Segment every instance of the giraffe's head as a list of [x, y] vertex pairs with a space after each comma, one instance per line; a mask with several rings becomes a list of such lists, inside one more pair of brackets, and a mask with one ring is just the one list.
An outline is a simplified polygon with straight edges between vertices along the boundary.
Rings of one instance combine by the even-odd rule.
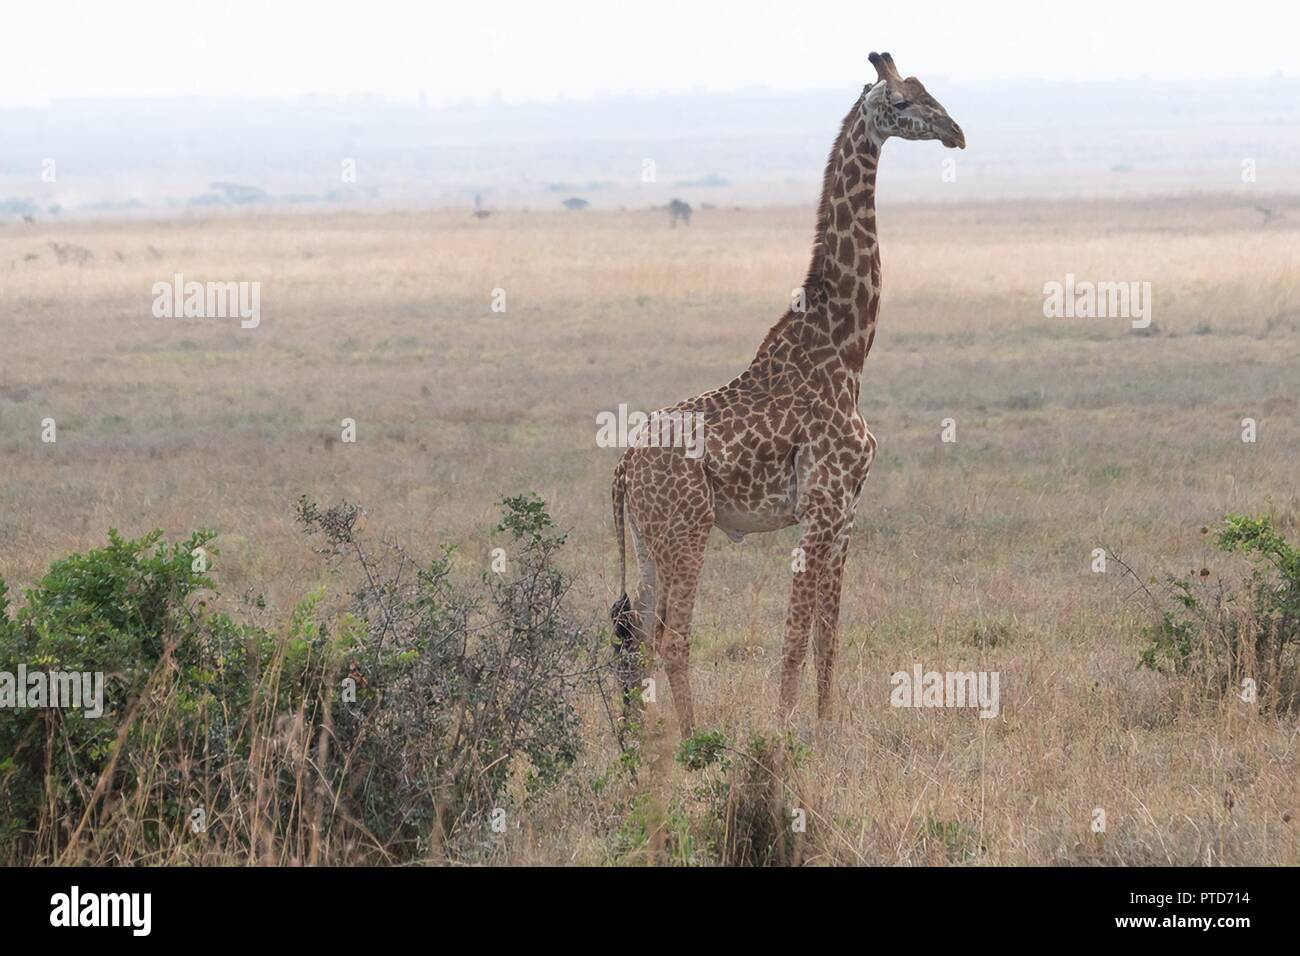
[[965, 148], [964, 133], [939, 102], [930, 95], [915, 77], [903, 78], [896, 69], [890, 53], [872, 53], [869, 58], [880, 79], [863, 94], [863, 110], [881, 140], [894, 136], [912, 140], [936, 139], [949, 148]]

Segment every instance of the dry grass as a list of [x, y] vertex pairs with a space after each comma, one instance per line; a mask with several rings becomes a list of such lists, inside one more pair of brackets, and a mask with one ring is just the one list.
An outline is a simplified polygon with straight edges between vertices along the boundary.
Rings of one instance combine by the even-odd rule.
[[[1208, 704], [1135, 667], [1142, 617], [1118, 583], [1088, 571], [1092, 548], [1111, 546], [1145, 569], [1182, 572], [1206, 559], [1198, 529], [1228, 511], [1272, 514], [1282, 532], [1300, 538], [1295, 449], [1300, 448], [1300, 201], [1275, 200], [1286, 215], [1263, 228], [1251, 204], [1202, 196], [1182, 200], [883, 207], [885, 302], [861, 403], [881, 446], [856, 527], [844, 599], [838, 724], [790, 781], [813, 820], [800, 857], [807, 862], [936, 863], [1300, 863], [1300, 762], [1294, 725], [1263, 718], [1242, 703]], [[5, 508], [0, 514], [0, 575], [16, 590], [60, 555], [100, 543], [106, 529], [217, 527], [223, 550], [217, 572], [227, 596], [259, 590], [282, 615], [324, 574], [292, 522], [296, 496], [363, 502], [371, 523], [426, 551], [456, 541], [464, 563], [486, 562], [500, 495], [535, 489], [570, 533], [569, 561], [592, 613], [612, 602], [617, 581], [606, 485], [617, 451], [595, 448], [595, 414], [620, 404], [649, 409], [726, 381], [743, 367], [806, 269], [810, 211], [699, 211], [691, 227], [669, 230], [659, 213], [498, 214], [481, 223], [461, 212], [0, 228], [0, 451]], [[741, 740], [770, 723], [793, 530], [733, 544], [714, 536], [702, 586], [692, 650], [699, 722]], [[593, 729], [593, 749], [569, 786], [506, 838], [499, 857], [519, 862], [607, 862], [633, 785], [592, 789], [616, 754]], [[890, 708], [888, 675], [918, 662], [933, 670], [984, 669], [1002, 673], [1002, 718]], [[1066, 274], [1153, 283], [1155, 334], [1135, 335], [1123, 319], [1043, 319], [1041, 287]], [[263, 324], [153, 318], [150, 287], [178, 271], [190, 279], [261, 281]], [[659, 755], [656, 792], [695, 813], [694, 778]], [[79, 243], [96, 256], [87, 266], [56, 264], [48, 240]], [[357, 444], [337, 443], [342, 418], [357, 419]], [[1244, 416], [1259, 420], [1258, 444], [1239, 441]], [[957, 419], [957, 444], [939, 442], [940, 419]], [[40, 420], [57, 419], [58, 443], [40, 443]], [[1088, 830], [1096, 806], [1109, 816], [1104, 839]], [[490, 311], [492, 289], [506, 289], [507, 312]]]

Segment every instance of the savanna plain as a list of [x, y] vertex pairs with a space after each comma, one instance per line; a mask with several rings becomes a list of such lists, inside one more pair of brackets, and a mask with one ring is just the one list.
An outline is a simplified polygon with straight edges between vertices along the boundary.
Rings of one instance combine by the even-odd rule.
[[[864, 375], [860, 406], [880, 444], [853, 532], [843, 595], [835, 722], [818, 729], [808, 662], [781, 797], [808, 821], [784, 859], [805, 864], [1300, 864], [1300, 739], [1295, 718], [1138, 664], [1154, 618], [1145, 590], [1161, 579], [1239, 574], [1242, 560], [1212, 547], [1224, 514], [1270, 515], [1276, 531], [1300, 543], [1300, 199], [1199, 195], [1165, 199], [886, 205], [879, 210], [884, 286], [878, 333]], [[652, 409], [726, 382], [741, 371], [805, 274], [812, 233], [812, 208], [699, 208], [689, 226], [670, 227], [664, 212], [445, 211], [247, 216], [0, 226], [0, 569], [16, 606], [59, 557], [103, 546], [110, 527], [135, 537], [157, 527], [177, 541], [199, 526], [217, 531], [211, 603], [238, 611], [255, 594], [261, 619], [280, 627], [307, 593], [324, 588], [323, 615], [347, 586], [301, 533], [295, 501], [359, 503], [365, 531], [428, 557], [453, 544], [455, 567], [473, 575], [490, 567], [502, 497], [535, 491], [568, 538], [558, 559], [573, 582], [568, 602], [602, 629], [619, 588], [608, 484], [619, 450], [597, 446], [598, 413]], [[518, 864], [707, 863], [726, 858], [709, 815], [727, 766], [678, 760], [666, 681], [658, 671], [659, 701], [646, 712], [642, 759], [630, 768], [599, 698], [581, 701], [584, 746], [557, 786], [527, 794], [523, 767], [512, 782], [511, 825], [479, 840], [479, 860]], [[797, 528], [733, 543], [714, 531], [690, 639], [698, 725], [743, 756], [753, 735], [773, 733], [782, 631]], [[187, 280], [260, 281], [262, 322], [247, 330], [235, 319], [155, 318], [151, 286], [181, 273]], [[1000, 673], [1000, 715], [983, 720], [973, 708], [893, 708], [890, 674], [923, 669]], [[1135, 330], [1126, 318], [1045, 318], [1043, 284], [1077, 279], [1151, 282], [1152, 325]], [[300, 862], [303, 857], [266, 836], [245, 849], [194, 850], [179, 839], [149, 841], [148, 862]], [[56, 255], [52, 242], [89, 250], [84, 262]], [[57, 442], [42, 442], [43, 419], [57, 422]], [[355, 442], [341, 441], [343, 419], [355, 420]], [[1095, 548], [1118, 559], [1095, 571]]]

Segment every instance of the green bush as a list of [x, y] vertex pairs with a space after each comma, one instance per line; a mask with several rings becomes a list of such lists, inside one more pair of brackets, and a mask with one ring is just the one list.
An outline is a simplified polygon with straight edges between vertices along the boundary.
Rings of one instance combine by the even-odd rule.
[[445, 840], [464, 838], [468, 846], [491, 836], [487, 818], [501, 800], [511, 773], [526, 762], [525, 785], [529, 794], [548, 790], [574, 761], [580, 749], [580, 725], [574, 702], [607, 674], [609, 664], [601, 658], [601, 635], [569, 615], [565, 602], [572, 582], [555, 564], [564, 539], [535, 495], [504, 499], [500, 530], [510, 533], [514, 547], [504, 574], [484, 570], [475, 589], [452, 580], [450, 550], [422, 567], [391, 543], [368, 551], [355, 532], [356, 510], [344, 505], [324, 512], [303, 500], [298, 516], [309, 531], [323, 533], [329, 553], [364, 570], [350, 605], [361, 634], [350, 650], [366, 682], [355, 703], [342, 707], [334, 729], [365, 769], [366, 786], [359, 792], [370, 827], [390, 849], [400, 847], [405, 856], [422, 856]]
[[917, 833], [916, 842], [918, 851], [925, 853], [932, 847], [938, 847], [948, 863], [959, 864], [973, 862], [985, 849], [979, 843], [977, 833], [960, 822], [953, 820], [942, 820], [930, 812]]
[[724, 760], [725, 752], [729, 747], [729, 743], [723, 731], [700, 731], [680, 742], [676, 752], [676, 761], [688, 770], [700, 770], [710, 765]]
[[[227, 714], [248, 707], [248, 686], [243, 666], [249, 651], [265, 650], [270, 639], [259, 629], [241, 627], [191, 598], [213, 585], [206, 569], [213, 532], [198, 531], [185, 541], [168, 545], [157, 531], [132, 541], [110, 530], [108, 546], [58, 560], [36, 587], [26, 591], [26, 603], [11, 619], [5, 585], [0, 581], [0, 669], [14, 674], [21, 663], [31, 670], [103, 673], [104, 713], [98, 718], [70, 709], [0, 709], [0, 838], [0, 854], [29, 853], [53, 860], [91, 807], [96, 786], [105, 797], [132, 785], [135, 769], [127, 757], [145, 744], [154, 751], [204, 749], [212, 760], [228, 758]], [[147, 774], [150, 802], [159, 825], [180, 824], [190, 813], [176, 774]], [[177, 719], [165, 728], [133, 723], [146, 696], [171, 695]]]
[[1294, 710], [1300, 699], [1300, 551], [1275, 530], [1270, 519], [1229, 514], [1213, 538], [1216, 548], [1225, 554], [1244, 554], [1252, 564], [1248, 575], [1241, 581], [1230, 581], [1220, 575], [1211, 583], [1208, 569], [1184, 579], [1167, 576], [1161, 596], [1150, 594], [1159, 617], [1149, 630], [1150, 643], [1140, 653], [1139, 666], [1204, 681], [1215, 694], [1240, 691], [1244, 678], [1255, 680], [1263, 708], [1279, 712]]
[[263, 602], [252, 601], [241, 621], [210, 609], [219, 599], [206, 563], [216, 553], [209, 530], [168, 545], [158, 531], [132, 541], [110, 532], [108, 546], [58, 561], [13, 614], [4, 582], [0, 581], [0, 670], [35, 669], [104, 673], [104, 713], [96, 719], [76, 710], [0, 708], [0, 864], [52, 862], [394, 862], [491, 854], [503, 841], [490, 827], [492, 810], [546, 791], [574, 761], [581, 747], [576, 702], [595, 685], [603, 689], [609, 666], [605, 635], [572, 617], [566, 605], [570, 582], [556, 562], [563, 542], [539, 498], [526, 496], [504, 500], [501, 530], [511, 537], [507, 572], [466, 579], [453, 575], [450, 550], [422, 563], [391, 543], [371, 547], [356, 530], [361, 510], [346, 504], [324, 510], [301, 500], [298, 517], [337, 569], [359, 582], [327, 612], [324, 588], [309, 594], [279, 628], [258, 623]]
[[729, 747], [721, 735], [705, 735], [686, 753], [718, 766], [718, 774], [698, 787], [696, 793], [703, 798], [705, 810], [700, 822], [697, 844], [708, 849], [722, 866], [787, 866], [800, 864], [806, 835], [794, 828], [797, 808], [808, 830], [815, 825], [808, 807], [800, 807], [795, 792], [796, 773], [807, 759], [808, 749], [790, 736], [752, 734], [745, 749]]
[[725, 791], [725, 800], [719, 808], [724, 827], [719, 844], [722, 864], [749, 866], [798, 865], [802, 837], [792, 829], [793, 807], [787, 782], [803, 758], [805, 751], [792, 739], [753, 734], [745, 758], [732, 772]]
[[630, 865], [645, 865], [659, 861], [674, 866], [700, 866], [712, 862], [706, 848], [699, 845], [692, 831], [692, 823], [681, 801], [674, 799], [665, 807], [657, 796], [643, 793], [633, 801], [627, 816], [614, 838], [614, 856], [618, 862]]

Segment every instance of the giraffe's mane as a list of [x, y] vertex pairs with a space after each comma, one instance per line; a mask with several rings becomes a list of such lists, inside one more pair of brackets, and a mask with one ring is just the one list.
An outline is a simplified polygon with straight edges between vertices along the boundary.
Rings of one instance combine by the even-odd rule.
[[849, 131], [861, 108], [862, 99], [860, 96], [844, 119], [829, 154], [823, 176], [823, 184], [816, 219], [816, 228], [808, 274], [805, 280], [805, 286], [820, 280], [825, 249], [825, 234], [829, 223], [832, 192], [837, 160]]
[[[803, 285], [806, 296], [811, 296], [811, 290], [820, 285], [825, 248], [825, 236], [830, 217], [831, 199], [837, 160], [851, 126], [856, 118], [867, 91], [865, 90], [845, 117], [831, 148], [824, 171], [822, 188], [817, 212], [815, 234], [809, 268]], [[762, 355], [773, 342], [778, 332], [790, 318], [794, 310], [787, 310], [780, 320], [770, 328], [759, 348], [758, 355]]]

